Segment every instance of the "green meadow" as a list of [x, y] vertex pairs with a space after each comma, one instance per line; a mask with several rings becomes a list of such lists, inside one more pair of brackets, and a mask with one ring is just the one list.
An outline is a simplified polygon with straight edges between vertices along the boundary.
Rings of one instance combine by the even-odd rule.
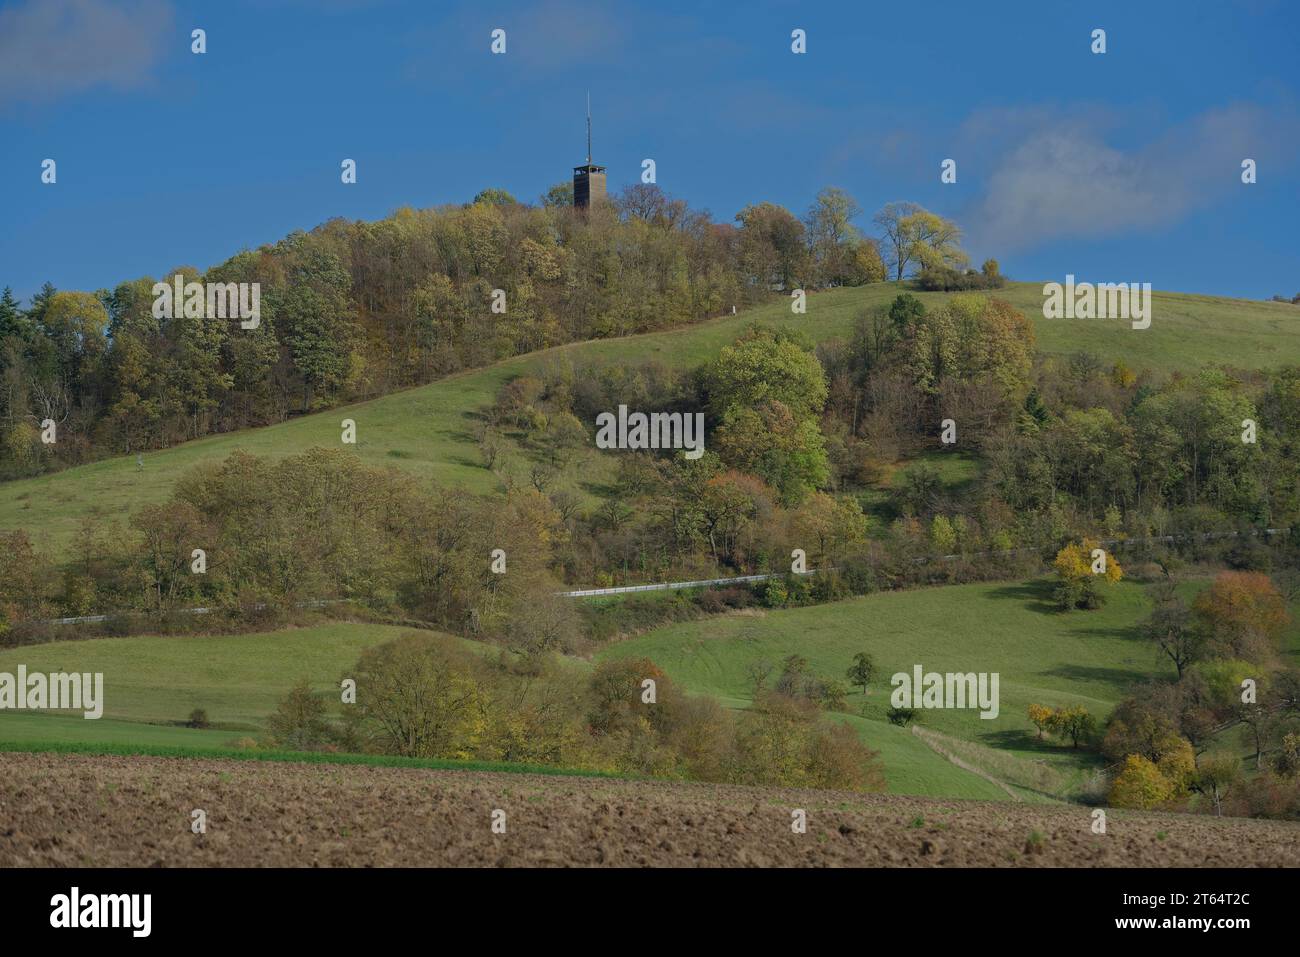
[[606, 772], [583, 769], [562, 769], [549, 766], [507, 762], [465, 761], [409, 758], [387, 755], [334, 752], [300, 752], [259, 749], [230, 748], [199, 738], [185, 739], [178, 736], [163, 743], [134, 743], [107, 738], [101, 741], [25, 740], [0, 740], [0, 752], [108, 755], [142, 755], [173, 758], [211, 758], [229, 760], [287, 762], [318, 764], [504, 772], [555, 775], [575, 775], [587, 777], [613, 777]]
[[145, 753], [152, 748], [176, 747], [205, 752], [226, 747], [240, 735], [229, 730], [193, 729], [177, 725], [158, 725], [104, 718], [93, 720], [61, 713], [0, 711], [0, 750], [124, 749], [129, 753]]
[[[155, 753], [168, 748], [208, 753], [228, 748], [235, 739], [265, 732], [267, 717], [293, 682], [305, 676], [320, 695], [337, 694], [339, 680], [365, 648], [391, 640], [411, 629], [356, 623], [336, 623], [267, 633], [202, 637], [142, 636], [65, 641], [0, 651], [0, 671], [14, 673], [21, 663], [31, 672], [74, 671], [104, 673], [104, 717], [93, 721], [67, 712], [0, 712], [0, 748], [102, 750], [106, 753]], [[1006, 796], [994, 786], [946, 761], [909, 732], [879, 722], [848, 718], [882, 755], [891, 790], [909, 794], [997, 799]], [[213, 727], [200, 730], [182, 726], [194, 708], [204, 708]], [[495, 647], [466, 641], [467, 646], [495, 654]], [[589, 669], [589, 662], [569, 658], [570, 667]]]
[[[645, 335], [572, 344], [503, 361], [488, 368], [457, 374], [429, 385], [259, 429], [209, 437], [144, 455], [141, 469], [133, 456], [106, 460], [38, 478], [0, 484], [0, 528], [23, 528], [39, 543], [63, 550], [87, 516], [124, 520], [140, 505], [167, 499], [178, 476], [198, 463], [221, 460], [237, 449], [277, 458], [315, 447], [338, 447], [344, 417], [357, 421], [357, 445], [347, 447], [370, 465], [394, 465], [436, 482], [485, 493], [500, 491], [500, 480], [482, 465], [474, 435], [480, 414], [508, 379], [556, 364], [657, 363], [687, 369], [706, 361], [754, 320], [798, 329], [815, 341], [850, 335], [855, 317], [867, 308], [888, 304], [903, 288], [889, 282], [865, 287], [827, 291], [809, 297], [807, 315], [793, 315], [783, 300], [735, 316]], [[1138, 331], [1117, 320], [1045, 320], [1041, 314], [1041, 283], [1017, 283], [1000, 292], [1035, 322], [1040, 352], [1063, 355], [1086, 349], [1109, 361], [1123, 360], [1135, 371], [1145, 367], [1166, 372], [1215, 362], [1255, 369], [1300, 361], [1300, 311], [1291, 305], [1156, 292], [1152, 328]], [[608, 476], [609, 457], [592, 454], [582, 470], [588, 495]], [[949, 297], [947, 293], [918, 293], [929, 306]]]
[[[0, 672], [14, 673], [21, 663], [31, 672], [98, 672], [104, 674], [104, 714], [100, 720], [73, 719], [72, 729], [91, 728], [118, 722], [162, 725], [185, 722], [194, 708], [206, 710], [210, 724], [226, 730], [222, 740], [240, 736], [231, 732], [260, 730], [281, 697], [302, 677], [318, 691], [336, 690], [345, 671], [353, 666], [364, 649], [394, 639], [412, 629], [369, 624], [332, 623], [324, 625], [263, 633], [211, 636], [139, 636], [60, 641], [0, 650]], [[14, 739], [5, 726], [17, 713], [0, 713], [0, 739]], [[40, 723], [45, 715], [24, 715]]]
[[[788, 654], [802, 654], [817, 675], [840, 678], [858, 650], [872, 654], [880, 671], [867, 696], [852, 694], [843, 713], [828, 714], [827, 720], [847, 721], [881, 757], [890, 792], [938, 797], [1007, 799], [1005, 789], [952, 763], [913, 732], [886, 722], [891, 675], [919, 664], [934, 672], [999, 672], [1000, 713], [995, 720], [980, 719], [976, 711], [925, 711], [919, 722], [948, 752], [1011, 786], [1023, 800], [1040, 800], [1069, 793], [1096, 761], [1059, 744], [1039, 741], [1025, 714], [1029, 703], [1083, 704], [1101, 720], [1134, 682], [1173, 671], [1136, 633], [1149, 604], [1140, 585], [1124, 582], [1109, 590], [1108, 604], [1094, 612], [1059, 613], [1050, 604], [1050, 581], [1041, 579], [1023, 583], [963, 585], [876, 594], [831, 604], [776, 611], [738, 613], [667, 626], [603, 648], [596, 659], [649, 657], [687, 692], [712, 695], [729, 707], [743, 710], [751, 705], [750, 665], [764, 660], [778, 667]], [[105, 717], [91, 721], [70, 713], [0, 712], [0, 748], [104, 749], [116, 753], [165, 748], [210, 752], [265, 732], [267, 717], [290, 686], [304, 677], [320, 695], [336, 695], [339, 681], [366, 648], [388, 641], [412, 629], [370, 624], [338, 622], [266, 633], [207, 636], [141, 636], [60, 641], [0, 651], [0, 670], [103, 672]], [[194, 708], [205, 709], [212, 727], [201, 731], [182, 726]], [[1300, 623], [1287, 636], [1290, 653], [1300, 650]], [[466, 641], [466, 646], [494, 655], [495, 646]], [[565, 658], [567, 666], [586, 670], [591, 662]]]
[[[1059, 612], [1051, 601], [1052, 580], [1043, 577], [1025, 582], [967, 584], [882, 593], [810, 607], [733, 614], [667, 626], [602, 649], [597, 658], [649, 658], [688, 691], [713, 695], [735, 709], [750, 706], [753, 694], [752, 666], [764, 662], [774, 667], [768, 682], [775, 681], [786, 656], [803, 655], [813, 674], [842, 680], [857, 651], [871, 654], [878, 671], [866, 697], [856, 688], [843, 713], [829, 715], [830, 720], [848, 720], [883, 758], [891, 790], [907, 793], [937, 793], [915, 789], [914, 773], [931, 786], [952, 787], [930, 764], [909, 765], [916, 757], [898, 736], [925, 747], [920, 740], [887, 723], [892, 675], [922, 666], [927, 673], [999, 673], [999, 712], [996, 718], [980, 718], [978, 710], [923, 710], [918, 722], [952, 754], [1013, 787], [1021, 798], [1032, 800], [1072, 793], [1101, 759], [1050, 740], [1040, 740], [1026, 713], [1030, 702], [1053, 706], [1084, 705], [1101, 723], [1134, 684], [1153, 677], [1173, 678], [1173, 665], [1140, 637], [1138, 628], [1152, 607], [1142, 585], [1127, 580], [1107, 589], [1107, 604], [1095, 611]], [[1300, 658], [1300, 603], [1292, 604], [1292, 624], [1283, 639], [1283, 651], [1290, 659]], [[1206, 581], [1188, 579], [1180, 589], [1188, 602]], [[967, 778], [974, 776], [949, 764], [948, 768]]]
[[868, 652], [876, 662], [879, 672], [867, 696], [856, 690], [846, 705], [868, 743], [883, 750], [884, 731], [899, 731], [887, 723], [892, 675], [922, 665], [926, 672], [998, 672], [1000, 708], [996, 718], [980, 718], [978, 710], [932, 710], [921, 713], [921, 726], [1004, 754], [1015, 761], [1048, 762], [1070, 781], [1096, 763], [1059, 744], [1040, 742], [1026, 715], [1030, 702], [1058, 706], [1082, 704], [1102, 720], [1133, 683], [1173, 671], [1140, 639], [1135, 626], [1148, 613], [1149, 601], [1138, 584], [1122, 583], [1109, 590], [1107, 605], [1094, 612], [1059, 613], [1050, 601], [1051, 582], [1042, 578], [1025, 583], [973, 584], [884, 593], [822, 605], [674, 624], [602, 650], [602, 658], [648, 657], [684, 688], [714, 695], [737, 707], [747, 706], [753, 694], [750, 668], [762, 661], [776, 667], [769, 681], [774, 681], [786, 656], [799, 653], [821, 677], [842, 679], [856, 652]]

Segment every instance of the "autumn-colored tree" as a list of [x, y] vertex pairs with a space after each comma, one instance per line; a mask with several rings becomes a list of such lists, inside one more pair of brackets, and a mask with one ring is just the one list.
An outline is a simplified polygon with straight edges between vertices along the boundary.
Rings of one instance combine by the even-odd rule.
[[1171, 799], [1184, 796], [1193, 783], [1197, 763], [1193, 747], [1185, 738], [1180, 737], [1168, 745], [1156, 764], [1161, 773], [1169, 783]]
[[825, 485], [829, 477], [829, 464], [823, 437], [814, 418], [796, 416], [791, 409], [779, 401], [769, 399], [756, 408], [737, 404], [729, 408], [716, 431], [715, 446], [720, 457], [735, 468], [755, 474], [777, 491], [783, 504], [796, 505], [816, 489]]
[[812, 268], [805, 242], [805, 227], [795, 216], [783, 207], [765, 202], [745, 207], [735, 216], [740, 225], [740, 267], [746, 278], [756, 283], [762, 288], [792, 289], [807, 277]]
[[213, 530], [201, 512], [190, 503], [174, 501], [168, 503], [144, 506], [130, 521], [141, 537], [139, 556], [143, 583], [155, 608], [163, 608], [173, 604], [180, 598], [194, 594], [200, 583], [210, 580], [195, 574], [191, 570], [194, 549], [200, 549], [212, 556], [214, 575], [217, 571], [217, 541]]
[[807, 550], [823, 563], [832, 559], [835, 552], [842, 548], [862, 542], [867, 536], [867, 519], [856, 499], [846, 496], [839, 499], [819, 491], [809, 496], [791, 515], [792, 534], [796, 541], [816, 545]]
[[1062, 611], [1078, 608], [1093, 609], [1100, 607], [1105, 601], [1098, 587], [1098, 581], [1113, 585], [1122, 579], [1123, 571], [1119, 563], [1095, 542], [1086, 538], [1080, 543], [1069, 543], [1057, 553], [1054, 563], [1058, 579], [1053, 595]]
[[1081, 743], [1087, 740], [1096, 732], [1096, 720], [1082, 705], [1054, 709], [1047, 723], [1047, 727], [1054, 733], [1070, 739], [1073, 748], [1078, 749]]
[[49, 558], [34, 545], [25, 531], [0, 531], [0, 635], [8, 626], [22, 620], [44, 614], [48, 609], [47, 601], [53, 568]]
[[364, 651], [352, 675], [359, 689], [357, 707], [386, 751], [410, 757], [467, 759], [476, 756], [486, 727], [487, 690], [477, 676], [483, 663], [452, 637], [427, 634], [411, 634]]
[[[588, 683], [590, 704], [586, 720], [591, 733], [598, 736], [610, 735], [629, 730], [639, 724], [654, 727], [666, 721], [667, 713], [675, 708], [679, 700], [678, 692], [668, 677], [653, 661], [643, 658], [602, 661], [593, 672]], [[648, 700], [653, 693], [653, 701]]]
[[883, 232], [886, 262], [893, 268], [895, 280], [902, 280], [909, 271], [927, 266], [963, 267], [969, 259], [959, 246], [962, 231], [955, 223], [910, 202], [893, 202], [885, 205], [872, 220]]
[[1281, 776], [1290, 778], [1300, 774], [1300, 733], [1294, 732], [1288, 732], [1283, 736], [1278, 750], [1273, 759], [1273, 769]]
[[820, 191], [805, 217], [806, 235], [815, 273], [820, 285], [841, 286], [883, 281], [886, 277], [885, 268], [875, 242], [862, 237], [852, 220], [862, 212], [852, 197], [839, 188], [829, 187]]
[[1006, 424], [1013, 422], [1030, 389], [1035, 337], [1030, 323], [1017, 309], [1000, 299], [977, 294], [959, 295], [937, 308], [906, 319], [896, 346], [892, 346], [887, 365], [910, 380], [911, 385], [931, 405], [937, 418], [959, 413], [962, 445], [980, 448], [992, 442]]
[[1036, 726], [1038, 739], [1042, 739], [1045, 731], [1050, 727], [1053, 711], [1051, 707], [1035, 703], [1031, 703], [1028, 707], [1028, 719]]
[[1103, 754], [1112, 761], [1121, 761], [1129, 753], [1139, 753], [1154, 763], [1180, 746], [1181, 736], [1180, 720], [1185, 710], [1185, 686], [1152, 682], [1143, 686], [1138, 693], [1121, 701], [1111, 713], [1101, 748]]
[[85, 383], [86, 377], [94, 374], [96, 364], [105, 350], [109, 318], [104, 306], [96, 296], [86, 293], [60, 291], [51, 295], [42, 317], [42, 324], [45, 335], [55, 344], [59, 373], [73, 389]]
[[817, 702], [808, 698], [794, 698], [774, 692], [761, 692], [751, 707], [741, 715], [737, 735], [734, 779], [741, 783], [767, 783], [795, 786], [873, 791], [884, 789], [884, 780], [877, 753], [871, 750], [844, 724], [822, 726]]
[[1171, 784], [1155, 764], [1141, 754], [1131, 754], [1125, 759], [1123, 767], [1112, 783], [1107, 800], [1112, 807], [1139, 809], [1152, 809], [1170, 800], [1172, 793]]
[[1211, 653], [1216, 657], [1251, 661], [1261, 665], [1271, 662], [1276, 655], [1278, 639], [1290, 620], [1285, 601], [1267, 575], [1257, 572], [1224, 571], [1217, 576], [1211, 586], [1197, 595], [1193, 602], [1193, 609], [1199, 621], [1206, 630]]
[[888, 275], [877, 242], [871, 239], [863, 239], [852, 244], [849, 265], [849, 284], [866, 284], [886, 281]]
[[680, 727], [683, 698], [665, 673], [648, 658], [602, 661], [592, 674], [588, 684], [586, 720], [589, 734], [598, 739], [601, 748], [620, 770], [667, 776], [678, 774], [679, 760], [671, 741], [673, 730]]
[[857, 731], [846, 722], [836, 721], [825, 727], [813, 729], [810, 734], [807, 761], [807, 778], [813, 787], [842, 789], [861, 792], [880, 792], [886, 789], [887, 783], [878, 753], [864, 745]]
[[715, 562], [724, 558], [735, 565], [740, 557], [738, 553], [741, 540], [752, 524], [770, 501], [770, 491], [758, 478], [733, 470], [729, 470], [706, 480], [699, 502], [699, 506], [710, 548]]

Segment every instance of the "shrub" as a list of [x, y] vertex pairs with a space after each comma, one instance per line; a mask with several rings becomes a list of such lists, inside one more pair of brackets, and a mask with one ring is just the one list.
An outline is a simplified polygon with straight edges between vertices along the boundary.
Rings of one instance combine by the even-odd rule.
[[1168, 801], [1172, 795], [1171, 784], [1155, 764], [1142, 755], [1132, 754], [1125, 759], [1123, 768], [1112, 784], [1109, 796], [1110, 805], [1117, 808], [1151, 809]]
[[738, 609], [748, 607], [752, 604], [753, 598], [752, 594], [747, 588], [729, 587], [729, 588], [705, 590], [698, 595], [697, 602], [700, 608], [707, 613], [717, 613], [732, 609]]
[[700, 608], [707, 613], [712, 614], [719, 613], [727, 609], [726, 603], [718, 592], [711, 590], [706, 590], [699, 595], [698, 602]]
[[187, 723], [187, 727], [198, 729], [204, 729], [209, 727], [209, 721], [207, 713], [204, 709], [196, 708], [191, 712]]
[[789, 598], [789, 592], [785, 580], [781, 578], [773, 578], [764, 582], [761, 591], [761, 601], [764, 606], [770, 608], [779, 608], [785, 606]]
[[891, 707], [886, 715], [891, 724], [899, 726], [905, 727], [914, 720], [917, 720], [919, 713], [916, 709], [909, 708]]
[[858, 791], [884, 791], [886, 783], [878, 758], [878, 754], [865, 746], [851, 726], [838, 721], [829, 728], [822, 728], [813, 733], [808, 759], [810, 782], [817, 787], [834, 788]]
[[917, 276], [918, 287], [925, 291], [958, 291], [995, 289], [1003, 287], [1007, 281], [998, 271], [998, 266], [995, 260], [987, 260], [984, 272], [968, 269], [964, 271], [947, 266], [935, 265], [927, 266], [921, 270]]
[[1278, 750], [1273, 759], [1273, 767], [1278, 775], [1287, 778], [1295, 777], [1300, 774], [1300, 734], [1290, 732], [1285, 734]]
[[819, 712], [814, 702], [765, 691], [755, 699], [754, 706], [740, 716], [736, 742], [733, 777], [738, 782], [865, 791], [883, 790], [885, 783], [877, 753], [866, 747], [849, 725], [838, 723], [828, 727], [819, 721]]
[[850, 556], [841, 561], [837, 569], [838, 577], [851, 595], [862, 595], [870, 593], [876, 590], [874, 570], [868, 559], [864, 556]]
[[306, 678], [299, 680], [279, 703], [276, 710], [268, 720], [269, 727], [281, 745], [292, 750], [315, 750], [322, 744], [327, 730], [324, 718], [325, 704], [313, 694]]
[[842, 710], [848, 690], [842, 682], [826, 679], [812, 672], [806, 659], [799, 655], [795, 654], [787, 657], [783, 663], [783, 669], [775, 684], [775, 691], [779, 694], [792, 698], [815, 702], [828, 710]]

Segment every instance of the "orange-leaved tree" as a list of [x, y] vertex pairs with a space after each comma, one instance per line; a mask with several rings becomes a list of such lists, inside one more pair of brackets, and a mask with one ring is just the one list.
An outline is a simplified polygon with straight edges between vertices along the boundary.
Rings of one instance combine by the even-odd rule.
[[1207, 633], [1212, 657], [1249, 661], [1258, 664], [1267, 664], [1275, 657], [1278, 639], [1290, 620], [1285, 601], [1267, 575], [1257, 572], [1224, 571], [1218, 575], [1210, 587], [1201, 592], [1193, 602], [1193, 610]]

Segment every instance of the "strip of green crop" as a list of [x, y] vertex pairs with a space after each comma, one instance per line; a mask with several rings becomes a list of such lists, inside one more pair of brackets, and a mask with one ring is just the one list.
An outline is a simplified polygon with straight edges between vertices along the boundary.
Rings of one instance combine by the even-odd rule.
[[62, 742], [0, 742], [0, 752], [73, 754], [285, 762], [469, 771], [482, 771], [607, 778], [622, 777], [608, 772], [579, 769], [568, 769], [519, 763], [408, 758], [400, 756], [267, 750], [190, 748], [173, 746]]

